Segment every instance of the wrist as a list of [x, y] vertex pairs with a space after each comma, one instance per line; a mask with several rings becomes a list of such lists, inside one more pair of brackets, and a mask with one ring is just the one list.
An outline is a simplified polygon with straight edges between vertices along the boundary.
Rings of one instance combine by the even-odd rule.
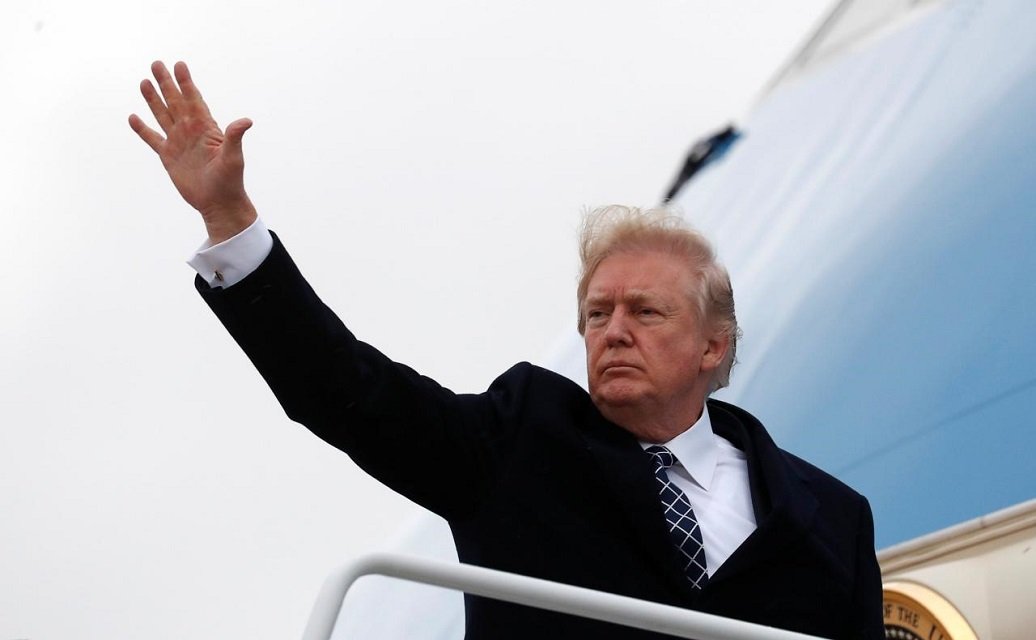
[[215, 245], [225, 241], [233, 237], [249, 227], [257, 218], [257, 212], [251, 202], [247, 201], [229, 208], [222, 208], [201, 212], [206, 228], [210, 244]]

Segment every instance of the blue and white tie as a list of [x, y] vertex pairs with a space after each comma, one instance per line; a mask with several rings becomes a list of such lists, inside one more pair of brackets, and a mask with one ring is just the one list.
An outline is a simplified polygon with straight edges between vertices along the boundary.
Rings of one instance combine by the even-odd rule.
[[646, 452], [651, 455], [655, 466], [655, 475], [665, 515], [673, 542], [686, 561], [683, 571], [694, 587], [700, 589], [704, 588], [708, 581], [707, 567], [701, 531], [687, 495], [676, 485], [670, 481], [666, 470], [674, 465], [676, 461], [675, 456], [665, 447], [655, 445], [647, 448]]

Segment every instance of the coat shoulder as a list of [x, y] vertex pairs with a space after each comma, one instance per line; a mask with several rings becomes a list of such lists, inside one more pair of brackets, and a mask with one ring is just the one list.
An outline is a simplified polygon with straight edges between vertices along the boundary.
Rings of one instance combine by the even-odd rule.
[[550, 406], [592, 406], [589, 394], [580, 385], [568, 378], [548, 369], [523, 361], [514, 365], [500, 375], [492, 382], [487, 391], [491, 396], [502, 397], [510, 397], [516, 400], [530, 401], [537, 405]]

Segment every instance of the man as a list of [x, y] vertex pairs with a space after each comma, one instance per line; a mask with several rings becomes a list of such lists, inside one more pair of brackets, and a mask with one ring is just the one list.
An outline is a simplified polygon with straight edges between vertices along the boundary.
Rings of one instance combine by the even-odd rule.
[[[165, 136], [131, 115], [130, 126], [160, 157], [180, 195], [201, 213], [210, 241], [191, 262], [199, 272], [196, 287], [269, 384], [288, 415], [343, 452], [379, 480], [449, 521], [461, 561], [827, 637], [881, 639], [880, 579], [874, 554], [871, 515], [866, 500], [827, 474], [777, 448], [756, 419], [738, 407], [705, 398], [727, 381], [738, 334], [729, 279], [704, 239], [673, 216], [618, 207], [602, 209], [588, 219], [582, 242], [583, 274], [578, 290], [580, 331], [585, 337], [590, 394], [566, 379], [523, 362], [510, 369], [480, 395], [456, 395], [356, 339], [308, 286], [277, 238], [265, 230], [243, 188], [241, 138], [251, 123], [240, 119], [221, 131], [212, 119], [185, 66], [178, 62], [174, 79], [160, 62], [151, 66], [159, 88], [144, 80], [141, 91]], [[656, 638], [661, 636], [474, 597], [466, 597], [467, 638]]]

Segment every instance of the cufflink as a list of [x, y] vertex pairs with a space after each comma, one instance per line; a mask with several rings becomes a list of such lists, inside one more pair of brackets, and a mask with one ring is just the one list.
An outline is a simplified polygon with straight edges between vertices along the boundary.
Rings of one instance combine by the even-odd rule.
[[214, 274], [215, 280], [219, 282], [223, 282], [224, 278], [223, 274], [219, 271], [218, 270], [214, 270]]

